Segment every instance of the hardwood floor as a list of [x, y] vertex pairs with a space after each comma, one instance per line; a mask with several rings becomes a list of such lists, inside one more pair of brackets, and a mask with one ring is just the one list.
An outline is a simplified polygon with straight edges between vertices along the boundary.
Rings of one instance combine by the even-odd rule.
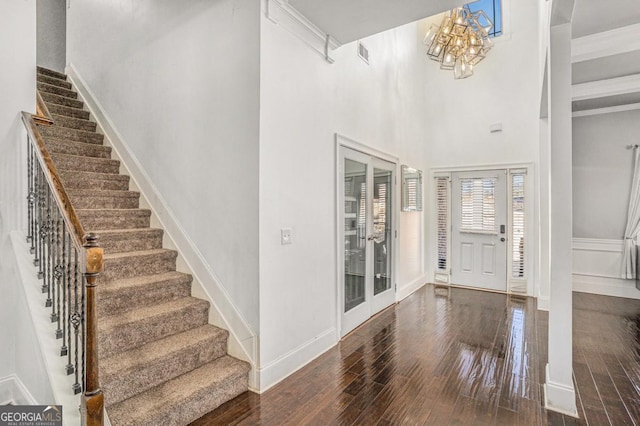
[[542, 406], [544, 375], [547, 353], [547, 314], [536, 310], [534, 300], [472, 290], [439, 288], [428, 285], [397, 305], [381, 313], [353, 332], [335, 347], [262, 395], [247, 392], [198, 420], [192, 425], [394, 425], [398, 424], [463, 425], [640, 425], [640, 301], [574, 293], [574, 372], [577, 389], [580, 420], [547, 411]]

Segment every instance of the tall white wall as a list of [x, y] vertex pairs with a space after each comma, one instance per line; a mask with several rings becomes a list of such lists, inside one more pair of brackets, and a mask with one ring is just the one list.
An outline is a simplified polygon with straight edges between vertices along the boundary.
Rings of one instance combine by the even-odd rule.
[[15, 352], [24, 345], [16, 335], [15, 321], [29, 321], [28, 311], [17, 311], [15, 300], [19, 284], [17, 274], [10, 261], [12, 256], [9, 231], [25, 228], [24, 209], [26, 194], [25, 188], [26, 174], [26, 134], [20, 118], [20, 111], [35, 112], [36, 17], [36, 0], [17, 0], [3, 3], [0, 18], [0, 57], [5, 58], [0, 79], [0, 160], [0, 260], [0, 304], [0, 372], [0, 379], [15, 372]]
[[[400, 163], [426, 170], [426, 155], [429, 139], [425, 98], [426, 64], [422, 42], [423, 30], [418, 24], [411, 24], [362, 40], [370, 52], [370, 65], [358, 58], [356, 43], [344, 45], [333, 52], [334, 63], [330, 64], [320, 55], [281, 26], [263, 16], [261, 36], [260, 147], [260, 247], [261, 381], [264, 389], [337, 342], [337, 307], [336, 152], [336, 133], [399, 158]], [[426, 282], [422, 268], [423, 249], [420, 213], [399, 213], [398, 292], [415, 282]], [[293, 245], [280, 245], [280, 228], [293, 228]]]
[[66, 61], [66, 0], [37, 0], [37, 65], [60, 72], [64, 72]]
[[72, 2], [67, 14], [67, 58], [86, 82], [178, 221], [219, 279], [237, 308], [256, 332], [259, 328], [258, 293], [258, 129], [260, 3], [253, 0], [193, 0], [177, 2], [172, 0], [93, 0]]
[[625, 149], [626, 145], [640, 142], [640, 110], [573, 118], [573, 236], [580, 238], [607, 239], [623, 240], [633, 171], [633, 155], [631, 150]]

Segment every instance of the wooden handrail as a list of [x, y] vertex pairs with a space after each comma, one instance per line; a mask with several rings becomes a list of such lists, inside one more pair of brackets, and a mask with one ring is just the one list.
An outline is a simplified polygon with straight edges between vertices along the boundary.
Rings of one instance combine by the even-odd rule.
[[[39, 113], [45, 116], [39, 117], [26, 112], [22, 112], [22, 117], [28, 136], [34, 145], [33, 153], [40, 164], [45, 178], [50, 188], [50, 192], [69, 230], [68, 234], [79, 254], [86, 285], [85, 334], [85, 358], [86, 368], [84, 380], [84, 392], [82, 398], [85, 416], [83, 423], [88, 426], [104, 426], [104, 397], [99, 382], [97, 322], [97, 278], [103, 269], [103, 249], [98, 246], [98, 237], [90, 232], [87, 236], [67, 193], [51, 156], [37, 127], [37, 123], [49, 125], [54, 122], [45, 118], [49, 113], [43, 101], [43, 109], [38, 105]], [[38, 104], [43, 100], [38, 93]]]
[[52, 117], [47, 106], [38, 90], [36, 90], [36, 115], [33, 116], [34, 121], [38, 124], [45, 125], [52, 125], [53, 121]]
[[45, 177], [53, 190], [52, 193], [58, 205], [61, 206], [61, 212], [71, 231], [70, 234], [76, 247], [80, 249], [84, 244], [85, 231], [76, 213], [74, 208], [61, 180], [60, 176], [46, 147], [43, 139], [34, 120], [34, 115], [26, 112], [22, 112], [22, 119], [25, 125], [28, 135], [37, 147], [34, 151], [43, 167]]

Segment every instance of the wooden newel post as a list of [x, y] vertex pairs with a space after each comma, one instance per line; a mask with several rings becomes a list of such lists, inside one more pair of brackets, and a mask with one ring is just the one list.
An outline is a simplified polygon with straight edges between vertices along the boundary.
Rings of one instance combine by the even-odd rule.
[[83, 403], [86, 408], [86, 426], [104, 426], [104, 397], [99, 382], [98, 345], [97, 330], [97, 277], [103, 269], [103, 249], [98, 246], [98, 237], [91, 233], [86, 236], [86, 242], [83, 246], [86, 250], [86, 271], [85, 275], [86, 285], [86, 373], [84, 385]]

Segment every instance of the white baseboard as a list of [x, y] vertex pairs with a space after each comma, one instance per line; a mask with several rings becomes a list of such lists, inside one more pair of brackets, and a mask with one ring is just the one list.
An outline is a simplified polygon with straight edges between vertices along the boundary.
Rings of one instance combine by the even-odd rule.
[[178, 270], [191, 274], [194, 279], [192, 287], [193, 296], [208, 300], [212, 306], [209, 312], [209, 322], [229, 331], [228, 351], [231, 355], [249, 362], [252, 367], [249, 380], [250, 389], [259, 389], [256, 367], [258, 362], [258, 337], [232, 301], [230, 296], [197, 247], [181, 226], [172, 211], [139, 162], [90, 88], [77, 71], [73, 64], [69, 64], [66, 71], [80, 98], [85, 104], [98, 124], [98, 128], [105, 136], [105, 144], [111, 146], [115, 157], [121, 161], [121, 169], [130, 176], [131, 182], [141, 194], [141, 206], [146, 205], [152, 212], [152, 220], [165, 230], [165, 247], [176, 249], [178, 253]]
[[314, 338], [293, 349], [287, 353], [268, 363], [259, 369], [260, 381], [260, 392], [264, 392], [309, 363], [337, 344], [337, 331], [334, 327], [323, 332]]
[[396, 294], [396, 301], [398, 302], [404, 299], [419, 289], [427, 283], [427, 274], [421, 276], [408, 284], [404, 286], [399, 288]]
[[550, 377], [549, 366], [547, 363], [546, 368], [546, 382], [544, 386], [545, 409], [561, 413], [573, 417], [578, 418], [575, 390], [572, 385], [568, 386], [558, 383], [553, 382]]
[[627, 298], [640, 299], [640, 292], [635, 285], [635, 280], [629, 280], [618, 278], [573, 274], [573, 291]]
[[9, 403], [16, 405], [38, 405], [37, 401], [18, 377], [14, 374], [0, 379], [0, 405], [5, 405]]

